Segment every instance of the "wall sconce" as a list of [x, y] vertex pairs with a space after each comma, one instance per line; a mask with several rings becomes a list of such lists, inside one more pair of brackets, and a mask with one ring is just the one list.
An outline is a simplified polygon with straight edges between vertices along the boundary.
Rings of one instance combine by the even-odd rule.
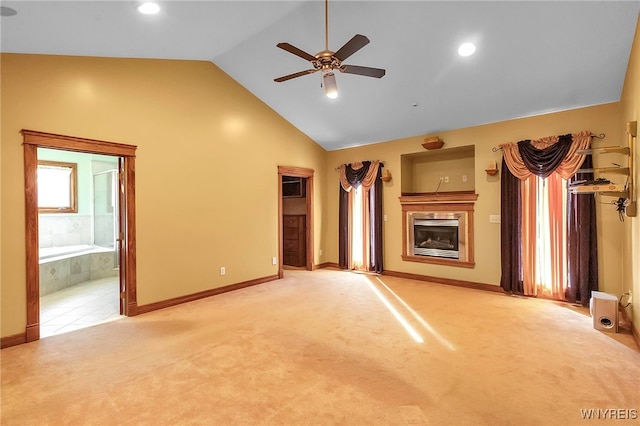
[[497, 164], [495, 160], [491, 160], [487, 169], [485, 169], [485, 172], [490, 176], [494, 176], [498, 174], [499, 170], [497, 167]]
[[392, 178], [391, 174], [388, 169], [384, 168], [381, 175], [381, 180], [385, 182], [389, 182], [393, 179]]
[[422, 144], [423, 147], [428, 150], [436, 149], [440, 149], [444, 145], [444, 141], [439, 138], [438, 136], [436, 136], [432, 137], [426, 138]]

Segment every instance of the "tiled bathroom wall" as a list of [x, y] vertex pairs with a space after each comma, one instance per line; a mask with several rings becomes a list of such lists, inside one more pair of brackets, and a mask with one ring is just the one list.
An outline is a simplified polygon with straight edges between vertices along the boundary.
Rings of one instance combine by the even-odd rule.
[[43, 248], [78, 245], [92, 245], [91, 215], [79, 215], [75, 214], [71, 215], [55, 214], [40, 214], [38, 228], [39, 232], [39, 247]]

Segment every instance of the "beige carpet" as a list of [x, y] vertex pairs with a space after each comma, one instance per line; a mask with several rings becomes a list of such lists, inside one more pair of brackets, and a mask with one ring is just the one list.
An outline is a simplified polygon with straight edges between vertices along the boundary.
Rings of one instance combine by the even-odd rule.
[[[629, 334], [609, 334], [595, 331], [585, 311], [550, 302], [383, 276], [379, 277], [327, 270], [311, 272], [287, 271], [287, 278], [262, 285], [2, 350], [1, 354], [2, 425], [84, 424], [215, 425], [531, 425], [638, 424], [640, 420], [627, 418], [640, 414], [640, 355]], [[582, 420], [581, 410], [591, 410], [602, 417], [615, 408], [618, 420]], [[418, 343], [391, 312], [395, 310], [413, 330]], [[406, 305], [392, 295], [391, 289]]]

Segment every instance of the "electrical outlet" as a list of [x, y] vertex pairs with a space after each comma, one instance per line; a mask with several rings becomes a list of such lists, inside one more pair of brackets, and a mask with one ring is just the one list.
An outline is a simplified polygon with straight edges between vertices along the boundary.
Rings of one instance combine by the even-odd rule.
[[277, 265], [277, 257], [273, 256], [275, 257], [272, 257], [272, 265]]
[[469, 180], [468, 179], [467, 175], [462, 175], [462, 182], [465, 183]]
[[224, 266], [220, 268], [220, 275], [225, 275], [226, 273], [226, 269]]
[[449, 176], [445, 176], [444, 179], [444, 183], [449, 183]]
[[494, 223], [498, 224], [501, 223], [501, 216], [499, 215], [490, 215], [489, 217], [489, 221], [490, 223]]
[[319, 255], [322, 256], [323, 255], [323, 251], [321, 248], [319, 251]]

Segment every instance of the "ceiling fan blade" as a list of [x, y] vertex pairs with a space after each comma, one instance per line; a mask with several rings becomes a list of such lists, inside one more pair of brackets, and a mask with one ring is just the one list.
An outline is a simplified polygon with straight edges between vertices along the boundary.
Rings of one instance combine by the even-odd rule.
[[274, 79], [275, 82], [282, 82], [305, 75], [314, 73], [318, 71], [318, 69], [311, 69], [307, 70], [288, 75]]
[[375, 68], [352, 65], [344, 65], [342, 71], [345, 73], [361, 75], [371, 77], [380, 78], [384, 76], [386, 72], [384, 69]]
[[366, 45], [371, 41], [365, 36], [360, 34], [357, 34], [337, 51], [333, 56], [341, 61], [343, 61]]
[[302, 58], [309, 61], [315, 61], [317, 58], [302, 50], [288, 43], [287, 43], [282, 42], [277, 44], [277, 47], [289, 52]]

